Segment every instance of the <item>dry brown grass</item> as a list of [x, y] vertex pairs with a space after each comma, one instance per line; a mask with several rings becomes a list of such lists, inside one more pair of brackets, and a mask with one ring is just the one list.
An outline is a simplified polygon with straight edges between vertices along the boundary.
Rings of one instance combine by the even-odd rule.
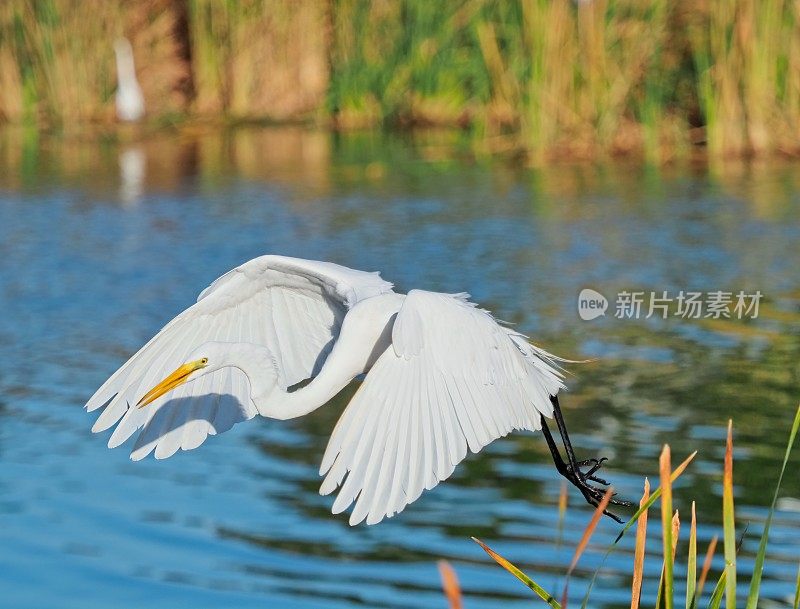
[[326, 3], [313, 0], [246, 0], [234, 3], [211, 0], [189, 0], [189, 10], [196, 93], [194, 108], [199, 114], [209, 115], [225, 114], [237, 118], [286, 120], [312, 115], [322, 107], [328, 84], [328, 7]]

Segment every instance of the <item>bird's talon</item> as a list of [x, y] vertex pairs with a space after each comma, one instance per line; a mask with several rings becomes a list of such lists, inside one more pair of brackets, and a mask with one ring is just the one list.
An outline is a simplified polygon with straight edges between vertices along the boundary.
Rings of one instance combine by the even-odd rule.
[[[575, 468], [569, 464], [566, 465], [567, 473], [584, 479], [593, 480], [599, 483], [607, 485], [608, 483], [599, 478], [594, 478], [593, 476], [603, 465], [609, 458], [603, 457], [598, 459], [594, 458], [587, 459], [577, 462]], [[580, 469], [582, 467], [589, 467], [589, 469], [585, 472]]]
[[621, 524], [624, 522], [620, 517], [613, 513], [605, 509], [604, 514], [610, 517], [618, 523]]
[[[571, 469], [568, 478], [572, 484], [576, 486], [589, 504], [597, 507], [600, 503], [605, 495], [605, 489], [599, 488], [587, 482], [592, 481], [608, 486], [608, 482], [593, 476], [585, 476], [582, 474], [574, 474]], [[609, 504], [627, 508], [636, 506], [631, 501], [613, 498], [618, 495], [616, 492], [612, 494]], [[604, 511], [605, 514], [611, 517], [619, 523], [625, 522], [616, 515], [608, 511]]]
[[601, 467], [603, 463], [598, 463], [589, 470], [587, 471], [585, 475], [587, 476], [591, 476], [597, 472]]

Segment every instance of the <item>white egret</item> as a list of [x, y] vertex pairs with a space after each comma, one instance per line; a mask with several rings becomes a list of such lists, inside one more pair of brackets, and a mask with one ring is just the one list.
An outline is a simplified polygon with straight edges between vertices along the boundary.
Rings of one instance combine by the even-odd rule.
[[[141, 428], [130, 457], [138, 461], [154, 450], [156, 459], [169, 457], [177, 451], [197, 448], [205, 439], [257, 414], [268, 418], [287, 419], [303, 416], [322, 406], [359, 375], [367, 374], [332, 432], [320, 469], [322, 495], [340, 488], [332, 510], [339, 514], [355, 502], [349, 523], [375, 523], [398, 512], [451, 474], [470, 449], [473, 453], [514, 429], [543, 430], [559, 472], [577, 486], [589, 503], [597, 504], [605, 491], [592, 483], [608, 484], [594, 475], [604, 460], [576, 461], [567, 435], [556, 394], [565, 387], [554, 356], [530, 344], [524, 335], [497, 323], [489, 313], [468, 301], [468, 294], [447, 294], [416, 290], [400, 295], [376, 273], [364, 272], [329, 263], [269, 255], [252, 259], [217, 279], [199, 295], [197, 302], [172, 320], [101, 386], [87, 404], [88, 411], [104, 408], [93, 427], [95, 433], [116, 425], [107, 446], [119, 446]], [[566, 462], [561, 456], [544, 419], [554, 416], [565, 446]]]
[[132, 48], [128, 40], [124, 38], [118, 38], [114, 44], [117, 72], [117, 88], [115, 98], [117, 116], [121, 121], [132, 122], [139, 121], [145, 115], [145, 106], [143, 93], [136, 77]]

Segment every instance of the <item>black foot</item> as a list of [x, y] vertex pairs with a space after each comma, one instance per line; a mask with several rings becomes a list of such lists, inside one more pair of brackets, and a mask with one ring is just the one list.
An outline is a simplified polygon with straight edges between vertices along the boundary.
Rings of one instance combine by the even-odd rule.
[[[601, 487], [610, 485], [607, 481], [594, 475], [608, 458], [590, 459], [577, 462], [578, 467], [574, 468], [564, 463], [564, 472], [559, 472], [578, 489], [590, 505], [598, 506], [606, 493], [606, 489]], [[634, 507], [633, 503], [627, 500], [615, 499], [616, 493], [614, 493], [608, 504], [624, 507]], [[619, 523], [624, 522], [621, 518], [608, 510], [604, 510], [604, 514], [610, 517]], [[594, 482], [602, 486], [595, 486], [589, 482]], [[589, 467], [584, 472], [581, 467]]]
[[[552, 455], [557, 471], [579, 490], [589, 504], [598, 507], [604, 496], [606, 491], [605, 487], [609, 486], [609, 482], [596, 475], [608, 458], [592, 459], [578, 461], [575, 456], [565, 426], [557, 397], [552, 395], [553, 412], [564, 446], [566, 454], [566, 461], [561, 455], [557, 445], [551, 434], [544, 416], [541, 420], [542, 431]], [[631, 502], [614, 498], [614, 493], [608, 504], [624, 507], [633, 507], [636, 505]], [[624, 522], [621, 518], [606, 509], [603, 513], [619, 523]]]
[[607, 486], [609, 483], [601, 478], [594, 476], [595, 472], [601, 468], [604, 462], [609, 458], [603, 457], [598, 460], [594, 458], [576, 462], [579, 467], [591, 466], [589, 470], [585, 472], [582, 472], [583, 476], [587, 479]]

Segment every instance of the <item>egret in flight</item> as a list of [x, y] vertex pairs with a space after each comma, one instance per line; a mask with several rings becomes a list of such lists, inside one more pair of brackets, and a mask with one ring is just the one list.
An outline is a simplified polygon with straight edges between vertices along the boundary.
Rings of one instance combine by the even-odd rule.
[[[99, 388], [86, 405], [88, 411], [103, 409], [91, 430], [98, 433], [116, 425], [107, 445], [115, 448], [141, 429], [130, 456], [137, 461], [153, 451], [158, 459], [198, 447], [206, 439], [256, 415], [281, 420], [304, 416], [326, 404], [356, 377], [366, 376], [332, 431], [320, 468], [323, 496], [339, 490], [331, 511], [338, 514], [354, 504], [349, 524], [378, 522], [397, 513], [451, 474], [469, 451], [475, 452], [515, 429], [542, 430], [559, 472], [578, 488], [588, 502], [597, 506], [608, 483], [595, 475], [605, 459], [576, 460], [556, 395], [565, 387], [556, 357], [529, 343], [524, 335], [496, 322], [490, 313], [469, 302], [467, 294], [448, 294], [417, 290], [402, 295], [376, 273], [355, 270], [331, 263], [268, 255], [251, 260], [221, 276], [199, 294], [198, 301], [173, 319]], [[554, 418], [566, 452], [563, 458], [545, 419]], [[616, 506], [630, 504], [614, 499]]]

